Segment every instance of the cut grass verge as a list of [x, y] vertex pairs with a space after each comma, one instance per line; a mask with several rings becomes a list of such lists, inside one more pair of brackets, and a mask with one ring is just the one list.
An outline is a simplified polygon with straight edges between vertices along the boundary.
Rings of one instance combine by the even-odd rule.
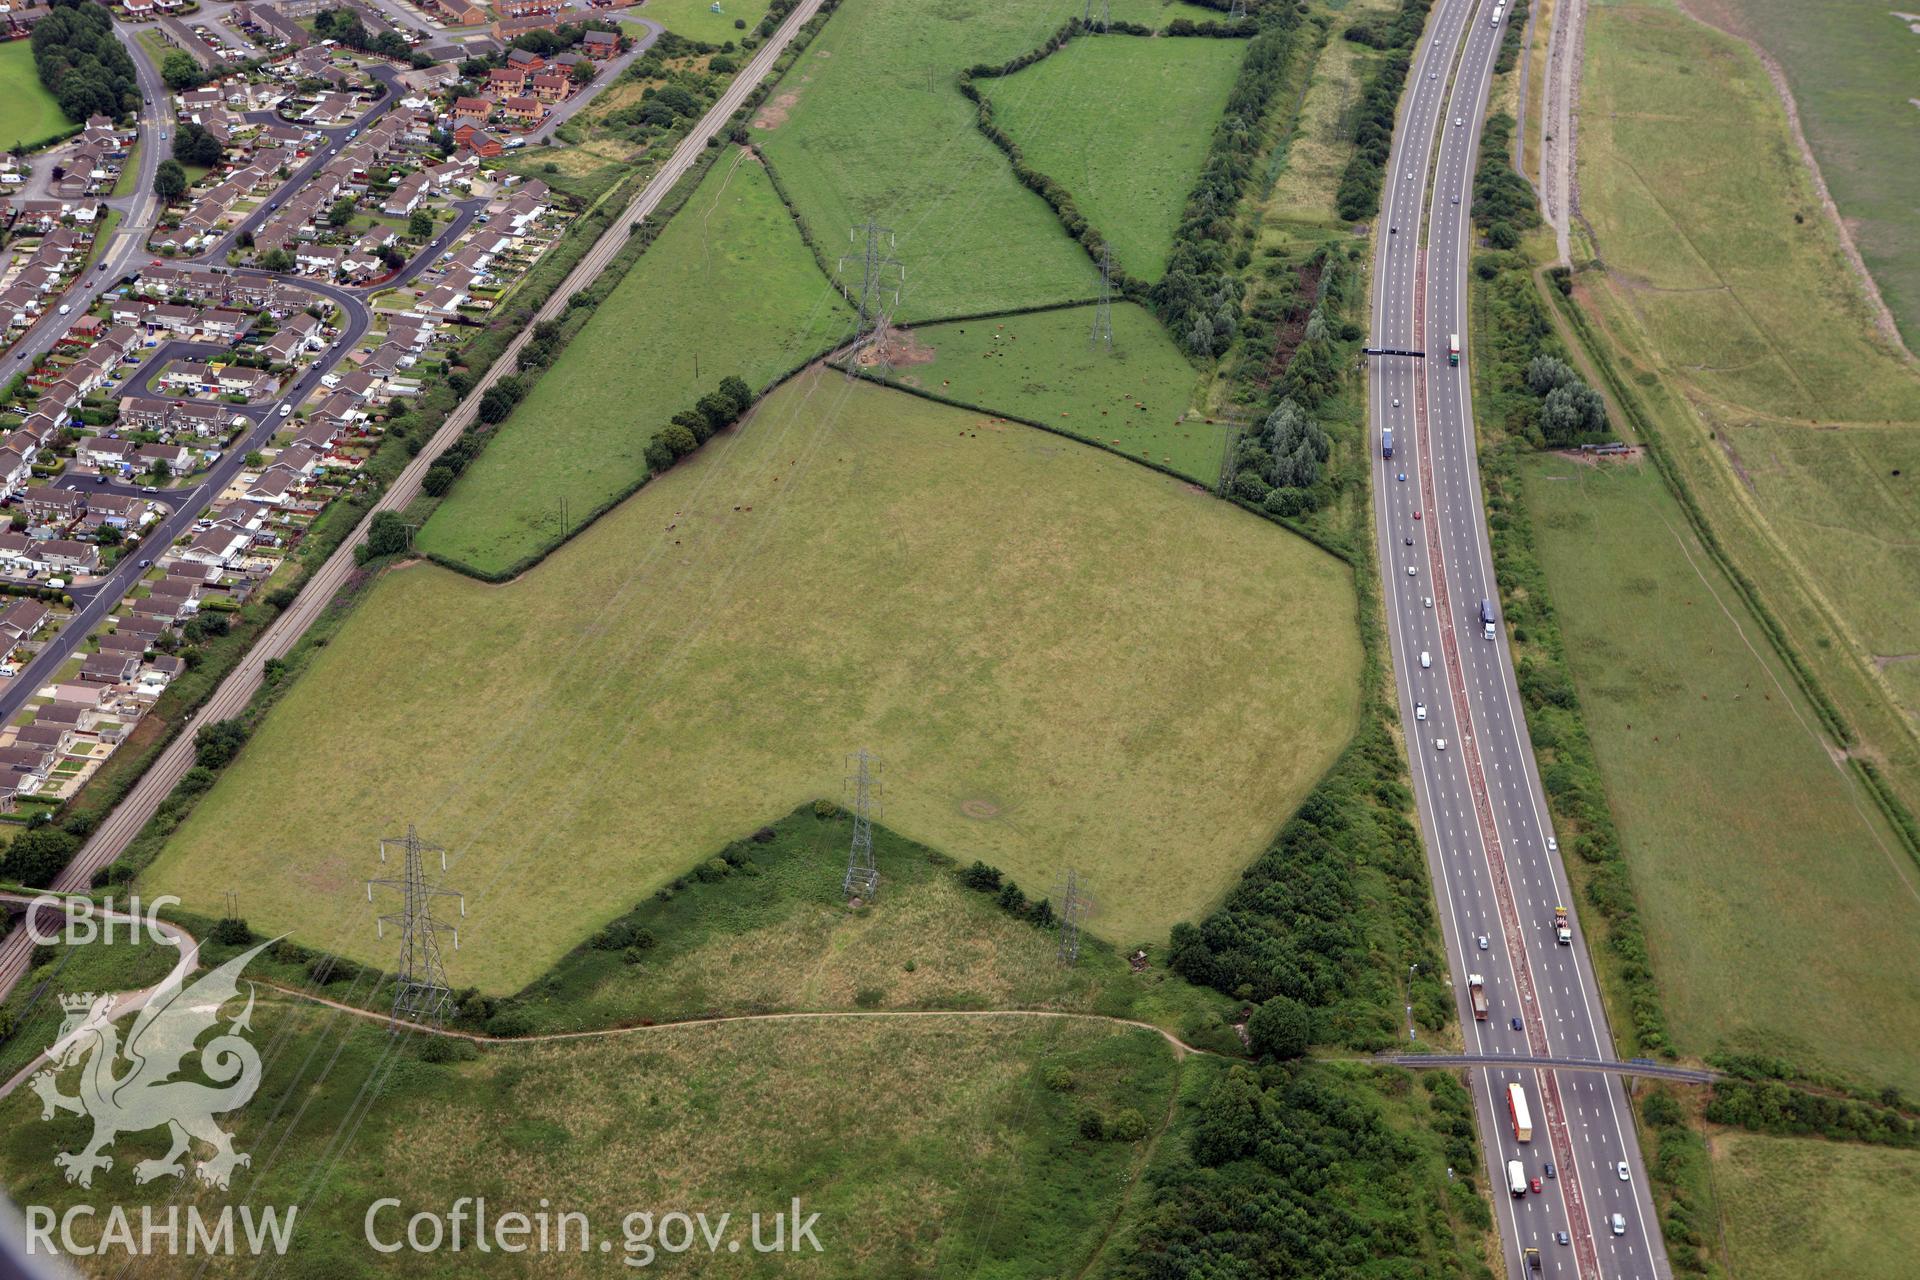
[[840, 795], [845, 753], [866, 745], [885, 759], [889, 825], [962, 861], [987, 860], [1033, 890], [1051, 885], [1071, 862], [1093, 876], [1103, 907], [1097, 930], [1121, 943], [1150, 939], [1209, 906], [1313, 784], [1353, 731], [1360, 659], [1350, 573], [1342, 562], [1167, 476], [1026, 426], [981, 429], [978, 416], [829, 375], [805, 375], [513, 585], [490, 587], [426, 565], [387, 575], [290, 690], [145, 877], [208, 913], [235, 880], [246, 882], [254, 928], [385, 965], [356, 886], [374, 868], [375, 840], [412, 822], [454, 851], [470, 908], [453, 980], [513, 991], [625, 907], [746, 831], [815, 797]]

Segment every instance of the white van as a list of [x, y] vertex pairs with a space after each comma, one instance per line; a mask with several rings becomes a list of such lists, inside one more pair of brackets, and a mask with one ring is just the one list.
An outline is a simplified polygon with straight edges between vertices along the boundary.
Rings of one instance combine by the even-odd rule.
[[1421, 651], [1420, 656], [1420, 664], [1423, 669], [1430, 669], [1432, 664], [1431, 659], [1430, 652], [1426, 651]]

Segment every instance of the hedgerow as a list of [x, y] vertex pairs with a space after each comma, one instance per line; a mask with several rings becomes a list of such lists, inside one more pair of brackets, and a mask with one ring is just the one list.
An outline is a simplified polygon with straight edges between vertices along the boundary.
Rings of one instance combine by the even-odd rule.
[[1147, 294], [1153, 310], [1176, 342], [1191, 354], [1213, 358], [1227, 351], [1238, 329], [1243, 288], [1229, 250], [1240, 201], [1254, 176], [1263, 138], [1263, 123], [1281, 79], [1303, 17], [1297, 7], [1283, 4], [1259, 10], [1260, 33], [1253, 37], [1219, 125], [1215, 129], [1203, 171], [1188, 198], [1169, 258], [1166, 274]]

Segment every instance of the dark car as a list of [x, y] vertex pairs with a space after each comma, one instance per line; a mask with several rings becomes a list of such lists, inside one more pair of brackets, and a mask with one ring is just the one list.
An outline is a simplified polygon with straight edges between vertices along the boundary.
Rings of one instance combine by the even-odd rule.
[[1517, 1017], [1513, 1017], [1510, 1021], [1511, 1030], [1518, 1031], [1522, 1030], [1521, 1020]]
[[1553, 1163], [1550, 1161], [1545, 1163], [1544, 1168], [1545, 1176], [1549, 1179], [1555, 1179], [1557, 1175]]

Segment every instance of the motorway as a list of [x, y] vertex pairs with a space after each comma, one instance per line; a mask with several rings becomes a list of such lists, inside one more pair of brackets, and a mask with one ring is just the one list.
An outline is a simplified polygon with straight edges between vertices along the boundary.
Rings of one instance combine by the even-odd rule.
[[[1371, 368], [1371, 432], [1378, 548], [1401, 711], [1421, 823], [1468, 1054], [1586, 1060], [1614, 1058], [1613, 1045], [1577, 918], [1570, 946], [1556, 944], [1553, 908], [1576, 905], [1551, 830], [1502, 625], [1483, 638], [1480, 601], [1498, 602], [1476, 460], [1470, 392], [1471, 349], [1454, 368], [1446, 360], [1450, 334], [1465, 337], [1472, 173], [1497, 50], [1506, 27], [1492, 24], [1493, 0], [1438, 0], [1413, 66], [1394, 141], [1376, 253], [1372, 347], [1426, 352], [1428, 357], [1378, 356]], [[1492, 1197], [1510, 1275], [1523, 1275], [1523, 1249], [1538, 1249], [1544, 1274], [1582, 1278], [1670, 1276], [1624, 1086], [1611, 1074], [1518, 1067], [1471, 1071]], [[1518, 1142], [1508, 1116], [1507, 1088], [1522, 1084], [1535, 1122], [1531, 1142]], [[1492, 1010], [1486, 1022], [1473, 1019], [1465, 988], [1468, 973], [1483, 974]], [[1542, 1191], [1508, 1195], [1506, 1163], [1516, 1158]], [[1385, 430], [1393, 432], [1394, 457], [1381, 457]], [[1616, 1212], [1625, 1222], [1619, 1235], [1609, 1225]]]
[[[485, 390], [517, 367], [517, 358], [538, 323], [559, 317], [573, 296], [599, 276], [627, 243], [633, 225], [650, 215], [726, 127], [795, 36], [818, 12], [823, 0], [802, 0], [754, 55], [720, 97], [558, 287], [383, 494], [359, 526], [303, 585], [294, 602], [266, 628], [258, 641], [157, 758], [56, 879], [51, 887], [57, 892], [86, 892], [94, 874], [121, 854], [194, 762], [194, 738], [201, 726], [239, 714], [260, 686], [266, 661], [285, 656], [357, 570], [355, 551], [367, 523], [381, 510], [403, 510], [419, 495], [421, 479], [436, 459], [474, 421]], [[0, 944], [0, 999], [4, 999], [26, 971], [32, 954], [25, 930], [17, 930]]]

